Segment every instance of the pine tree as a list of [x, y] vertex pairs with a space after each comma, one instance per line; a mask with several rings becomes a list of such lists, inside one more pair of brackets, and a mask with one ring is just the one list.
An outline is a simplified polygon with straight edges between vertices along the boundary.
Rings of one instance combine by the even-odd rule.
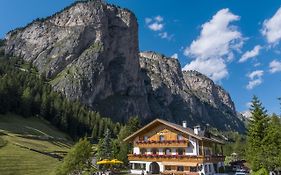
[[266, 130], [266, 134], [263, 140], [263, 152], [264, 152], [266, 156], [264, 156], [264, 167], [269, 171], [280, 171], [281, 169], [281, 121], [279, 117], [276, 115], [274, 113], [270, 120], [268, 128]]
[[78, 143], [75, 144], [73, 148], [72, 148], [64, 159], [62, 165], [56, 170], [56, 174], [58, 175], [75, 174], [80, 174], [83, 172], [81, 171], [89, 170], [91, 167], [91, 161], [90, 159], [92, 155], [92, 146], [88, 140], [86, 139], [80, 139]]
[[123, 161], [126, 165], [128, 162], [127, 155], [132, 149], [132, 145], [129, 143], [124, 142], [123, 140], [130, 135], [136, 131], [141, 127], [140, 123], [140, 119], [137, 117], [131, 117], [128, 121], [127, 125], [126, 125], [123, 127], [121, 129], [118, 136], [118, 141], [120, 146], [119, 147], [119, 151], [117, 155], [116, 155], [118, 159]]
[[264, 153], [262, 149], [263, 144], [262, 142], [266, 134], [266, 130], [268, 126], [268, 119], [267, 112], [260, 101], [255, 95], [252, 100], [251, 111], [252, 116], [249, 122], [248, 128], [247, 139], [247, 146], [246, 155], [248, 162], [250, 162], [252, 170], [256, 171], [263, 167], [261, 166], [263, 165]]
[[112, 152], [112, 141], [111, 134], [109, 129], [106, 129], [104, 134], [104, 138], [100, 139], [99, 143], [98, 144], [98, 158], [101, 159], [111, 159], [113, 157]]
[[22, 113], [24, 117], [28, 117], [32, 114], [31, 113], [32, 97], [31, 90], [28, 86], [23, 92], [23, 93], [21, 97], [22, 104], [21, 105]]

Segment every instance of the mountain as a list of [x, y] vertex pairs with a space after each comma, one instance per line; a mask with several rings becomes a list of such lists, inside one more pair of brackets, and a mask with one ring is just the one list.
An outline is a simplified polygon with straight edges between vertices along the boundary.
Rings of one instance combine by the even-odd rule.
[[237, 117], [234, 104], [229, 94], [221, 87], [217, 85], [210, 79], [201, 73], [194, 71], [186, 71], [182, 72], [179, 61], [177, 59], [165, 57], [164, 55], [153, 52], [142, 52], [140, 55], [140, 64], [146, 87], [149, 105], [152, 112], [152, 116], [160, 116], [166, 119], [180, 123], [184, 120], [187, 120], [190, 126], [193, 126], [200, 123], [201, 124], [208, 125], [221, 129], [225, 129], [229, 130], [233, 129], [241, 131], [244, 130], [244, 124]]
[[153, 52], [145, 52], [139, 53], [138, 38], [138, 24], [135, 15], [126, 9], [103, 3], [101, 0], [77, 2], [57, 13], [45, 19], [38, 19], [23, 28], [16, 29], [8, 33], [5, 39], [5, 54], [21, 57], [26, 61], [30, 62], [38, 69], [39, 73], [45, 76], [55, 90], [60, 92], [71, 100], [78, 100], [104, 116], [108, 116], [117, 121], [126, 121], [130, 116], [139, 115], [145, 123], [157, 117], [180, 123], [183, 119], [189, 121], [189, 125], [206, 124], [225, 130], [233, 130], [244, 131], [244, 124], [237, 118], [235, 108], [229, 94], [211, 80], [198, 72], [192, 71], [182, 72], [178, 61]]

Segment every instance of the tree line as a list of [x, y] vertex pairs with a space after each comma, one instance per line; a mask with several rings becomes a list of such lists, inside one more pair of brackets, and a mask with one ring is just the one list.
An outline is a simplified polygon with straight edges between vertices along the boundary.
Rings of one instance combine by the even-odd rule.
[[120, 123], [113, 123], [111, 119], [99, 116], [100, 114], [91, 110], [77, 101], [69, 101], [64, 96], [57, 92], [53, 91], [52, 87], [48, 84], [44, 78], [40, 77], [36, 70], [31, 63], [25, 63], [22, 59], [1, 55], [0, 60], [0, 114], [13, 113], [26, 117], [36, 116], [44, 118], [63, 131], [69, 134], [74, 139], [82, 137], [86, 135], [96, 141], [103, 136], [104, 133], [108, 128], [114, 136], [117, 136], [121, 127]]

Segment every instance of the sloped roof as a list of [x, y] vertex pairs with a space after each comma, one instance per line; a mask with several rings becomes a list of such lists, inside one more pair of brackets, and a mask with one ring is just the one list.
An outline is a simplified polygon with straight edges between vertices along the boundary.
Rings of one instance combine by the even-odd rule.
[[192, 137], [196, 138], [200, 140], [205, 140], [214, 142], [222, 144], [224, 144], [223, 142], [215, 138], [209, 138], [202, 135], [198, 135], [194, 133], [193, 129], [186, 127], [186, 128], [180, 125], [173, 123], [160, 119], [156, 119], [151, 122], [137, 131], [126, 138], [125, 137], [124, 141], [128, 141], [134, 138], [140, 133], [146, 129], [153, 126], [154, 124], [159, 123], [163, 124], [181, 132], [192, 136]]

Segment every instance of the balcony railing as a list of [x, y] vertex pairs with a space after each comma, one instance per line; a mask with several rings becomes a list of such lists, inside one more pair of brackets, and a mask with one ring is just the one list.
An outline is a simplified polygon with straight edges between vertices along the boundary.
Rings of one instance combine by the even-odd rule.
[[150, 140], [146, 141], [138, 141], [136, 142], [136, 146], [140, 147], [141, 148], [151, 148], [155, 147], [159, 148], [164, 147], [162, 148], [167, 147], [187, 147], [189, 143], [189, 141], [187, 140], [167, 140], [159, 141]]
[[181, 171], [169, 170], [170, 171], [166, 170], [160, 173], [163, 175], [172, 175], [170, 174], [179, 175], [199, 175], [199, 173], [197, 172]]
[[218, 162], [223, 162], [225, 158], [225, 156], [197, 156], [179, 155], [167, 155], [149, 154], [130, 154], [129, 153], [128, 158], [130, 161], [152, 161], [160, 162], [164, 161], [175, 162], [198, 162], [196, 163], [211, 162], [215, 163]]

